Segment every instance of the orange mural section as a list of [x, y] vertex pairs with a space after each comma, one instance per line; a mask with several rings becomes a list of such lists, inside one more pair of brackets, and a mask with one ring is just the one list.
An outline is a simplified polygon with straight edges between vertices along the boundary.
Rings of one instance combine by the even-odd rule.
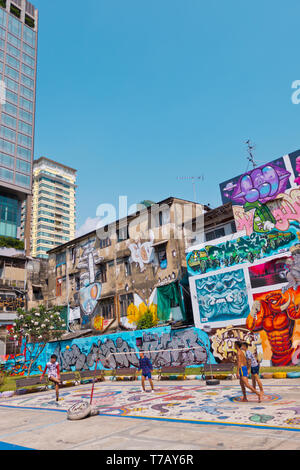
[[296, 290], [290, 288], [284, 294], [280, 289], [252, 295], [254, 302], [250, 314], [247, 319], [246, 325], [249, 330], [260, 334], [264, 355], [264, 359], [271, 360], [273, 366], [297, 365], [299, 361], [300, 347], [300, 287]]

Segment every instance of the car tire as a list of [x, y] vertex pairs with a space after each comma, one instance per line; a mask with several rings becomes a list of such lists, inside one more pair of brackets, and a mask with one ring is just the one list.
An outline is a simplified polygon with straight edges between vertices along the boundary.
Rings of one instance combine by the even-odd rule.
[[72, 420], [79, 420], [84, 419], [90, 415], [92, 409], [89, 403], [85, 401], [81, 401], [76, 403], [70, 407], [67, 413], [67, 419]]
[[206, 384], [211, 386], [212, 385], [216, 385], [220, 384], [220, 381], [216, 379], [208, 379], [210, 380], [206, 380]]

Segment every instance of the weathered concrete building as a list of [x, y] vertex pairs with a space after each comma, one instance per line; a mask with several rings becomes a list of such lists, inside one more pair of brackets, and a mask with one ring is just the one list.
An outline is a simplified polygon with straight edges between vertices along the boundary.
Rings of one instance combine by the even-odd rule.
[[9, 338], [9, 332], [13, 325], [17, 315], [18, 308], [29, 310], [47, 302], [48, 286], [47, 288], [48, 266], [47, 260], [29, 258], [25, 256], [24, 252], [8, 248], [0, 249], [0, 355], [10, 354], [15, 352], [15, 344]]
[[133, 304], [138, 307], [141, 303], [157, 306], [158, 317], [160, 324], [171, 321], [183, 324], [192, 324], [192, 312], [188, 287], [185, 253], [184, 222], [188, 223], [194, 218], [200, 219], [210, 208], [199, 204], [172, 197], [144, 208], [138, 212], [67, 243], [49, 251], [49, 282], [48, 305], [70, 305], [69, 318], [72, 329], [90, 329], [98, 333], [123, 329], [134, 329], [133, 325], [128, 323], [127, 315], [129, 306]]

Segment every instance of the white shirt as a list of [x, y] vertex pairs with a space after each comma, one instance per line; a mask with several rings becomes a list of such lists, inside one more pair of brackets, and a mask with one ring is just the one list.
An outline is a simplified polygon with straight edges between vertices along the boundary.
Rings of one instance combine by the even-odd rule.
[[57, 370], [58, 362], [52, 363], [53, 362], [48, 362], [46, 366], [47, 366], [48, 373], [48, 377], [52, 376], [53, 377], [57, 378], [58, 376]]
[[246, 358], [249, 360], [251, 360], [251, 367], [255, 367], [258, 366], [258, 363], [254, 355], [248, 350], [246, 352]]

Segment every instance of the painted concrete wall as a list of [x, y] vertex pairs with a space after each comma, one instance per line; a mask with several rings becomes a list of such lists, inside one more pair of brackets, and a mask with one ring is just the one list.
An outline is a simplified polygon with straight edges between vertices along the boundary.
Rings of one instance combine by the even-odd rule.
[[[216, 362], [210, 351], [210, 342], [207, 334], [202, 330], [195, 328], [188, 328], [172, 331], [170, 327], [163, 327], [131, 332], [121, 332], [116, 334], [96, 336], [64, 341], [49, 343], [32, 368], [31, 375], [39, 374], [43, 370], [51, 355], [56, 354], [62, 371], [75, 371], [94, 370], [97, 356], [99, 360], [98, 369], [104, 369], [104, 363], [108, 360], [108, 369], [118, 368], [137, 367], [139, 363], [139, 350], [147, 351], [146, 355], [151, 359], [154, 368], [163, 366], [184, 364], [188, 366], [203, 364], [208, 362], [212, 363]], [[38, 346], [28, 345], [27, 351], [22, 350], [22, 354], [14, 358], [7, 358], [6, 367], [13, 374], [25, 374], [29, 364], [29, 351], [34, 353], [38, 350]]]
[[253, 350], [257, 350], [265, 365], [281, 366], [298, 364], [300, 359], [300, 191], [299, 185], [300, 151], [287, 155], [225, 182], [220, 185], [223, 203], [232, 202], [238, 234], [194, 247], [187, 252], [187, 260], [195, 326], [199, 328], [211, 328], [210, 336], [214, 355], [219, 360], [235, 360], [235, 341], [247, 339]]

